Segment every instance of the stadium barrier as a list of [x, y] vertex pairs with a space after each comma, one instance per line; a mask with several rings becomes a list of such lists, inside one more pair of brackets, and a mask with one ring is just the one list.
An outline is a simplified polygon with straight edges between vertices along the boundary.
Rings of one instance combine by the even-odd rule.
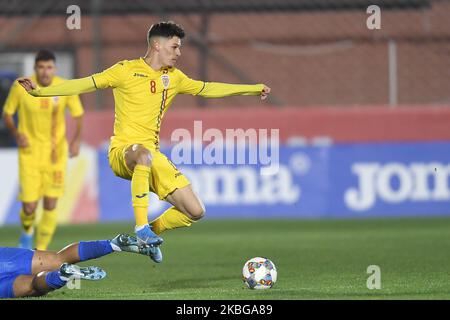
[[[446, 141], [450, 141], [450, 106], [409, 106], [392, 108], [381, 105], [377, 106], [331, 107], [313, 107], [309, 108], [290, 107], [276, 108], [260, 106], [244, 108], [217, 108], [213, 106], [202, 108], [189, 109], [174, 105], [165, 115], [161, 130], [161, 140], [170, 141], [172, 133], [179, 128], [185, 128], [192, 133], [194, 121], [202, 121], [203, 129], [216, 128], [223, 132], [229, 128], [253, 128], [257, 129], [278, 128], [281, 142], [286, 143], [293, 137], [300, 136], [310, 140], [316, 137], [329, 137], [335, 142], [342, 142], [346, 143], [361, 142]], [[114, 111], [86, 112], [83, 138], [89, 145], [98, 146], [108, 141], [113, 131]], [[69, 126], [69, 135], [73, 127]]]
[[[279, 169], [275, 175], [261, 176], [262, 163], [240, 165], [234, 164], [176, 164], [190, 179], [205, 203], [208, 218], [276, 217], [322, 218], [450, 214], [449, 170], [450, 166], [450, 108], [425, 106], [394, 109], [384, 107], [360, 108], [323, 108], [305, 109], [301, 108], [197, 109], [168, 112], [161, 133], [163, 150], [172, 160], [170, 142], [172, 133], [181, 128], [194, 136], [194, 122], [201, 120], [202, 129], [214, 128], [222, 132], [230, 128], [279, 129], [280, 146], [279, 153]], [[107, 162], [107, 143], [112, 131], [114, 114], [109, 112], [87, 112], [85, 119], [84, 143], [80, 156], [70, 160], [66, 177], [66, 192], [58, 205], [60, 223], [132, 220], [129, 182], [114, 176]], [[17, 149], [0, 149], [0, 225], [17, 223], [20, 204], [17, 200], [18, 188]], [[151, 196], [149, 214], [156, 217], [168, 205]]]
[[[273, 175], [260, 175], [261, 164], [231, 165], [183, 164], [177, 166], [190, 179], [206, 206], [208, 218], [327, 218], [424, 215], [450, 215], [450, 189], [449, 185], [450, 163], [450, 142], [419, 142], [415, 143], [370, 143], [334, 144], [326, 146], [279, 146], [279, 171]], [[60, 223], [132, 220], [132, 213], [129, 182], [114, 176], [109, 167], [106, 148], [84, 147], [80, 157], [70, 161], [67, 177], [67, 191], [59, 205]], [[0, 155], [1, 185], [0, 224], [18, 224], [19, 203], [17, 199], [18, 192], [16, 150], [1, 150]], [[156, 216], [168, 207], [153, 195], [150, 199], [150, 216]], [[165, 153], [170, 155], [170, 150], [166, 148]]]

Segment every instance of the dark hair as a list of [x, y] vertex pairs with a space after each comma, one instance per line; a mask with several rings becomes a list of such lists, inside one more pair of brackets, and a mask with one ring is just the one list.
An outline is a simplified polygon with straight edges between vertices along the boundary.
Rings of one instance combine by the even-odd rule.
[[179, 25], [171, 21], [167, 21], [169, 22], [160, 22], [151, 26], [148, 32], [147, 39], [150, 45], [150, 38], [157, 36], [168, 38], [172, 38], [172, 37], [176, 36], [182, 39], [185, 37], [185, 33], [183, 28]]
[[56, 58], [53, 52], [45, 49], [43, 50], [38, 51], [35, 57], [35, 63], [39, 62], [40, 61], [47, 61], [52, 60], [55, 62], [56, 62]]

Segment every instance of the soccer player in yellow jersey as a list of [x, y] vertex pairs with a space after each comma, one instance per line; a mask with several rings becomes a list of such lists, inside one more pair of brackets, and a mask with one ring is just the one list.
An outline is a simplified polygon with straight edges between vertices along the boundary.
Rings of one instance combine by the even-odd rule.
[[[39, 200], [43, 197], [43, 216], [37, 227], [36, 242], [36, 248], [40, 250], [46, 250], [54, 234], [57, 223], [57, 216], [56, 207], [58, 198], [62, 196], [64, 191], [64, 180], [68, 154], [68, 148], [65, 133], [65, 107], [69, 109], [72, 117], [76, 120], [76, 131], [69, 147], [70, 157], [75, 156], [79, 154], [83, 108], [78, 96], [33, 97], [25, 92], [16, 81], [10, 91], [3, 109], [3, 118], [10, 132], [16, 139], [19, 150], [19, 172], [20, 192], [19, 197], [22, 203], [20, 217], [23, 228], [19, 246], [30, 249], [33, 247], [33, 238], [36, 208]], [[55, 56], [52, 52], [45, 50], [40, 50], [35, 58], [35, 74], [30, 78], [42, 87], [63, 83], [63, 79], [56, 76]], [[13, 115], [18, 112], [18, 128], [14, 124]]]
[[[81, 79], [70, 80], [59, 85], [41, 88], [29, 79], [19, 79], [20, 84], [33, 96], [73, 95], [110, 87], [113, 91], [115, 102], [115, 118], [114, 131], [109, 150], [109, 163], [114, 173], [118, 176], [131, 181], [132, 202], [136, 223], [135, 231], [141, 245], [150, 247], [150, 257], [156, 262], [162, 262], [162, 254], [159, 247], [163, 240], [158, 236], [166, 230], [189, 226], [204, 216], [205, 210], [204, 206], [193, 190], [188, 180], [165, 155], [159, 151], [159, 135], [162, 119], [177, 94], [188, 94], [211, 98], [239, 95], [253, 95], [265, 100], [271, 89], [262, 84], [252, 85], [240, 85], [192, 80], [174, 66], [181, 54], [181, 40], [186, 36], [182, 27], [172, 22], [161, 22], [150, 27], [147, 38], [149, 48], [145, 57], [133, 60], [124, 60], [100, 73]], [[149, 224], [148, 219], [148, 191], [156, 193], [158, 197], [174, 205]]]

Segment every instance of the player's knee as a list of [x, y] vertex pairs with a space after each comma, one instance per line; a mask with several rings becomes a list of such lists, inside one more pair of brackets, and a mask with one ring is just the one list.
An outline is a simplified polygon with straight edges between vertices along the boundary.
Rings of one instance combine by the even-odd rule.
[[37, 207], [37, 203], [33, 202], [34, 203], [24, 203], [23, 206], [24, 213], [27, 215], [31, 215], [35, 213]]
[[48, 273], [47, 271], [42, 271], [33, 277], [33, 279], [31, 283], [30, 290], [26, 295], [27, 296], [42, 296], [48, 293], [43, 287], [43, 284], [46, 283], [46, 277]]
[[45, 210], [49, 210], [50, 211], [55, 209], [56, 207], [57, 202], [56, 199], [51, 199], [53, 200], [45, 201], [44, 199], [44, 208]]
[[206, 211], [204, 206], [201, 202], [199, 205], [194, 207], [195, 208], [190, 208], [189, 212], [188, 212], [191, 219], [196, 221], [202, 219], [205, 215]]
[[53, 210], [56, 208], [56, 202], [55, 204], [47, 205], [49, 206], [44, 206], [44, 210], [52, 211]]
[[142, 147], [138, 149], [136, 156], [136, 164], [147, 166], [151, 166], [151, 154], [149, 150], [143, 147]]

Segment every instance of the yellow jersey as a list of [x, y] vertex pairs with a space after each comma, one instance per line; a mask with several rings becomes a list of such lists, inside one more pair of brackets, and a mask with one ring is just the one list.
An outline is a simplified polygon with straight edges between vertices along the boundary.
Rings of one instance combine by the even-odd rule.
[[213, 98], [234, 95], [257, 95], [261, 93], [264, 85], [234, 85], [200, 81], [191, 79], [178, 69], [173, 67], [169, 68], [163, 68], [157, 71], [152, 69], [142, 57], [138, 59], [121, 61], [102, 72], [91, 76], [97, 89], [112, 88], [115, 102], [115, 111], [114, 134], [111, 138], [110, 149], [126, 144], [141, 144], [151, 150], [159, 150], [159, 134], [163, 117], [177, 94], [190, 94]]
[[[63, 163], [67, 160], [67, 147], [65, 117], [65, 109], [68, 108], [72, 117], [80, 117], [84, 112], [82, 105], [78, 96], [35, 97], [27, 93], [16, 80], [10, 90], [4, 106], [3, 112], [9, 115], [13, 115], [18, 111], [18, 132], [25, 134], [28, 137], [29, 147], [25, 148], [19, 148], [19, 161], [21, 165], [37, 167], [45, 167], [50, 164]], [[51, 85], [62, 83], [65, 79], [55, 76], [52, 81]], [[34, 74], [31, 78], [36, 83], [36, 77]]]

